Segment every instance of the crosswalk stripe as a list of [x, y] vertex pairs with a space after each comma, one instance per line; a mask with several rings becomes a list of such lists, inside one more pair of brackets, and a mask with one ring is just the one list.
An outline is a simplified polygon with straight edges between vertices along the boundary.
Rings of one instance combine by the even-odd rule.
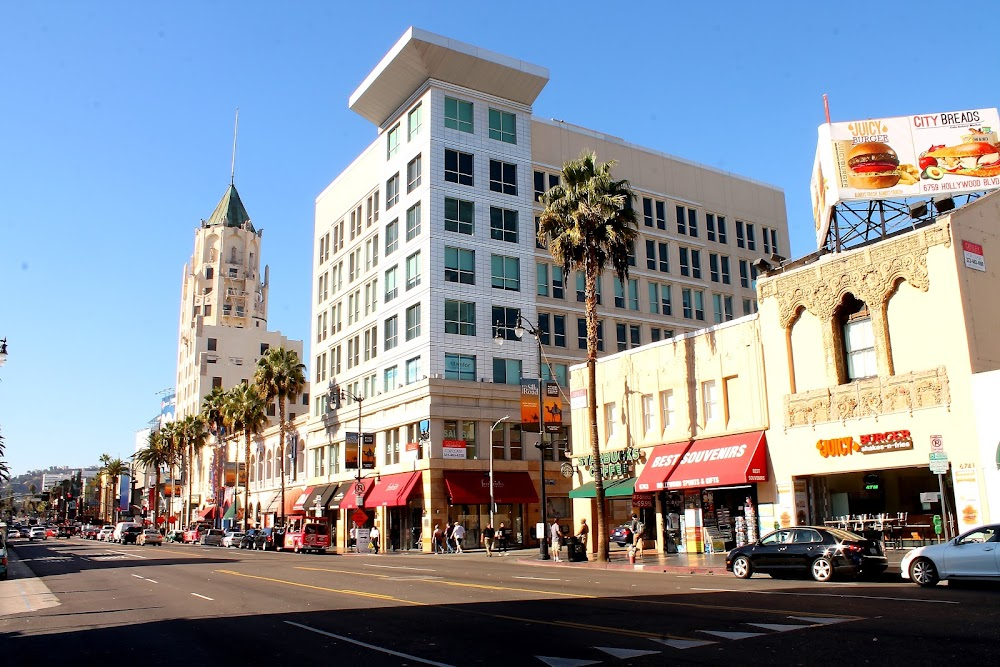
[[660, 651], [644, 650], [626, 649], [610, 647], [602, 647], [598, 646], [594, 648], [617, 658], [623, 659], [639, 657], [661, 653]]
[[552, 667], [581, 667], [591, 665], [600, 664], [600, 661], [574, 659], [570, 658], [564, 658], [545, 656], [534, 656], [539, 660]]
[[808, 625], [794, 624], [764, 623], [745, 623], [748, 625], [754, 626], [778, 632], [782, 632], [812, 627]]
[[698, 631], [725, 639], [734, 640], [738, 640], [761, 636], [766, 633], [750, 632], [728, 631], [700, 630]]
[[712, 641], [681, 639], [667, 639], [653, 638], [652, 640], [665, 645], [678, 649], [686, 649], [699, 647], [717, 643]]
[[849, 619], [842, 617], [824, 617], [802, 616], [788, 616], [792, 619], [801, 621], [815, 625], [819, 624], [822, 625], [844, 622]]

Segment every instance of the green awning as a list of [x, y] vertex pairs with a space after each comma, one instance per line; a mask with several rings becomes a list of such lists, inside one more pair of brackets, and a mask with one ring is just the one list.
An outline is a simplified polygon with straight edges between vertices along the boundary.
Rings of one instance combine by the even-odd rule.
[[235, 499], [229, 506], [226, 510], [223, 519], [233, 520], [236, 518], [237, 504], [237, 500]]
[[[628, 478], [628, 479], [605, 482], [605, 497], [631, 497], [634, 491], [634, 487], [636, 478]], [[595, 482], [589, 482], [569, 491], [569, 498], [592, 498], [596, 497], [596, 487]]]

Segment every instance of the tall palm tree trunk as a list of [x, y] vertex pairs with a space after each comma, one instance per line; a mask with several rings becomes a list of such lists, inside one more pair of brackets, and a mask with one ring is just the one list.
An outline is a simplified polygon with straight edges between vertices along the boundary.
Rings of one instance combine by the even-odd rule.
[[[245, 453], [246, 479], [244, 485], [244, 515], [243, 528], [245, 533], [248, 529], [249, 509], [249, 491], [250, 465], [249, 461], [251, 441], [249, 430], [245, 430]], [[237, 463], [237, 487], [240, 478]]]
[[592, 453], [597, 519], [598, 560], [607, 563], [610, 559], [606, 520], [606, 499], [603, 480], [597, 418], [596, 375], [596, 360], [598, 348], [598, 328], [596, 288], [597, 273], [595, 269], [597, 259], [593, 256], [594, 250], [590, 249], [587, 253], [585, 262], [587, 339], [588, 413], [590, 428], [589, 434]]
[[159, 464], [156, 465], [154, 493], [153, 496], [153, 526], [158, 529], [160, 527], [156, 524], [156, 520], [159, 516], [159, 488], [161, 481], [161, 469]]
[[284, 397], [279, 395], [278, 399], [279, 407], [279, 438], [280, 436], [279, 450], [281, 453], [280, 459], [281, 507], [281, 525], [285, 526], [285, 471], [284, 467], [285, 459], [285, 404]]

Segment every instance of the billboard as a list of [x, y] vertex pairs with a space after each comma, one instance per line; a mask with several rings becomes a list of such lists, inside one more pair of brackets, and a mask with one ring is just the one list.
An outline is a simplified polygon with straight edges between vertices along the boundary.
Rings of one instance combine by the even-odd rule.
[[[539, 380], [522, 380], [520, 399], [522, 429], [526, 432], [537, 432], [539, 428]], [[561, 394], [558, 384], [554, 382], [543, 382], [544, 392], [542, 399], [542, 406], [544, 413], [545, 433], [559, 433], [562, 427], [562, 403]]]
[[358, 443], [359, 439], [357, 432], [347, 432], [345, 438], [345, 469], [358, 469], [359, 458], [363, 470], [373, 470], [375, 467], [375, 457], [374, 434], [370, 433], [362, 433], [361, 438], [360, 457]]
[[819, 136], [810, 186], [818, 248], [823, 246], [829, 230], [833, 207], [842, 202], [923, 197], [943, 197], [1000, 187], [1000, 148], [997, 143], [1000, 118], [996, 108], [989, 108], [823, 124], [818, 129]]

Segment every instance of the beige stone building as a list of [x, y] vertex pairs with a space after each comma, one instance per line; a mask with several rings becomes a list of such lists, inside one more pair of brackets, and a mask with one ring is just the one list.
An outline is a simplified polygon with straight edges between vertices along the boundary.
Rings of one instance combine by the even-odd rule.
[[[879, 533], [889, 542], [911, 544], [935, 538], [934, 515], [943, 517], [942, 533], [951, 534], [998, 518], [1000, 511], [997, 399], [1000, 395], [1000, 349], [997, 298], [1000, 288], [991, 253], [999, 248], [1000, 197], [989, 195], [917, 228], [840, 253], [817, 253], [783, 265], [758, 279], [759, 313], [740, 320], [602, 359], [598, 363], [599, 438], [612, 473], [608, 491], [611, 529], [634, 511], [644, 517], [649, 543], [659, 550], [723, 550], [778, 526], [824, 523]], [[575, 366], [572, 375], [574, 438], [574, 496], [593, 482], [586, 453], [585, 366]], [[593, 517], [593, 501], [583, 498], [574, 501], [574, 515]], [[933, 454], [951, 464], [940, 478], [928, 468]]]
[[[269, 267], [261, 267], [262, 231], [254, 227], [235, 187], [231, 184], [209, 218], [202, 221], [195, 233], [194, 252], [183, 272], [177, 360], [176, 419], [201, 412], [203, 398], [216, 386], [228, 390], [242, 382], [251, 381], [258, 360], [271, 346], [294, 350], [305, 363], [302, 344], [267, 328], [269, 281]], [[231, 506], [234, 487], [225, 485], [224, 463], [244, 460], [243, 445], [230, 442], [224, 446], [213, 436], [197, 457], [189, 485], [186, 480], [179, 495], [171, 505], [172, 512], [180, 512], [179, 523], [184, 524], [196, 519], [218, 519], [216, 507]], [[309, 390], [307, 385], [304, 395], [287, 406], [287, 419], [292, 422], [308, 411]], [[271, 424], [277, 426], [277, 401], [267, 408]], [[236, 510], [234, 506], [230, 514], [235, 518]]]
[[[375, 125], [376, 139], [316, 198], [311, 353], [313, 396], [306, 438], [307, 475], [325, 513], [337, 523], [337, 544], [344, 549], [354, 517], [367, 526], [377, 522], [385, 539], [430, 551], [432, 529], [450, 520], [463, 523], [475, 542], [493, 512], [494, 525], [504, 522], [513, 544], [536, 546], [532, 528], [540, 518], [541, 462], [537, 430], [520, 427], [520, 382], [542, 376], [563, 386], [563, 409], [568, 410], [568, 366], [585, 358], [581, 275], [563, 275], [546, 250], [536, 245], [534, 220], [540, 213], [539, 195], [557, 182], [562, 164], [590, 148], [603, 160], [618, 159], [615, 176], [629, 179], [636, 190], [640, 237], [629, 282], [620, 286], [610, 274], [601, 277], [601, 349], [605, 355], [674, 337], [756, 311], [753, 259], [788, 252], [784, 196], [779, 189], [564, 122], [533, 117], [532, 105], [549, 78], [545, 68], [417, 29], [409, 29], [350, 97], [350, 107]], [[571, 480], [557, 473], [571, 436], [565, 424], [550, 436], [546, 490], [548, 515], [569, 523]], [[370, 438], [358, 469], [358, 432]], [[528, 331], [519, 339], [515, 332], [520, 321]], [[352, 491], [360, 475], [362, 494]]]

